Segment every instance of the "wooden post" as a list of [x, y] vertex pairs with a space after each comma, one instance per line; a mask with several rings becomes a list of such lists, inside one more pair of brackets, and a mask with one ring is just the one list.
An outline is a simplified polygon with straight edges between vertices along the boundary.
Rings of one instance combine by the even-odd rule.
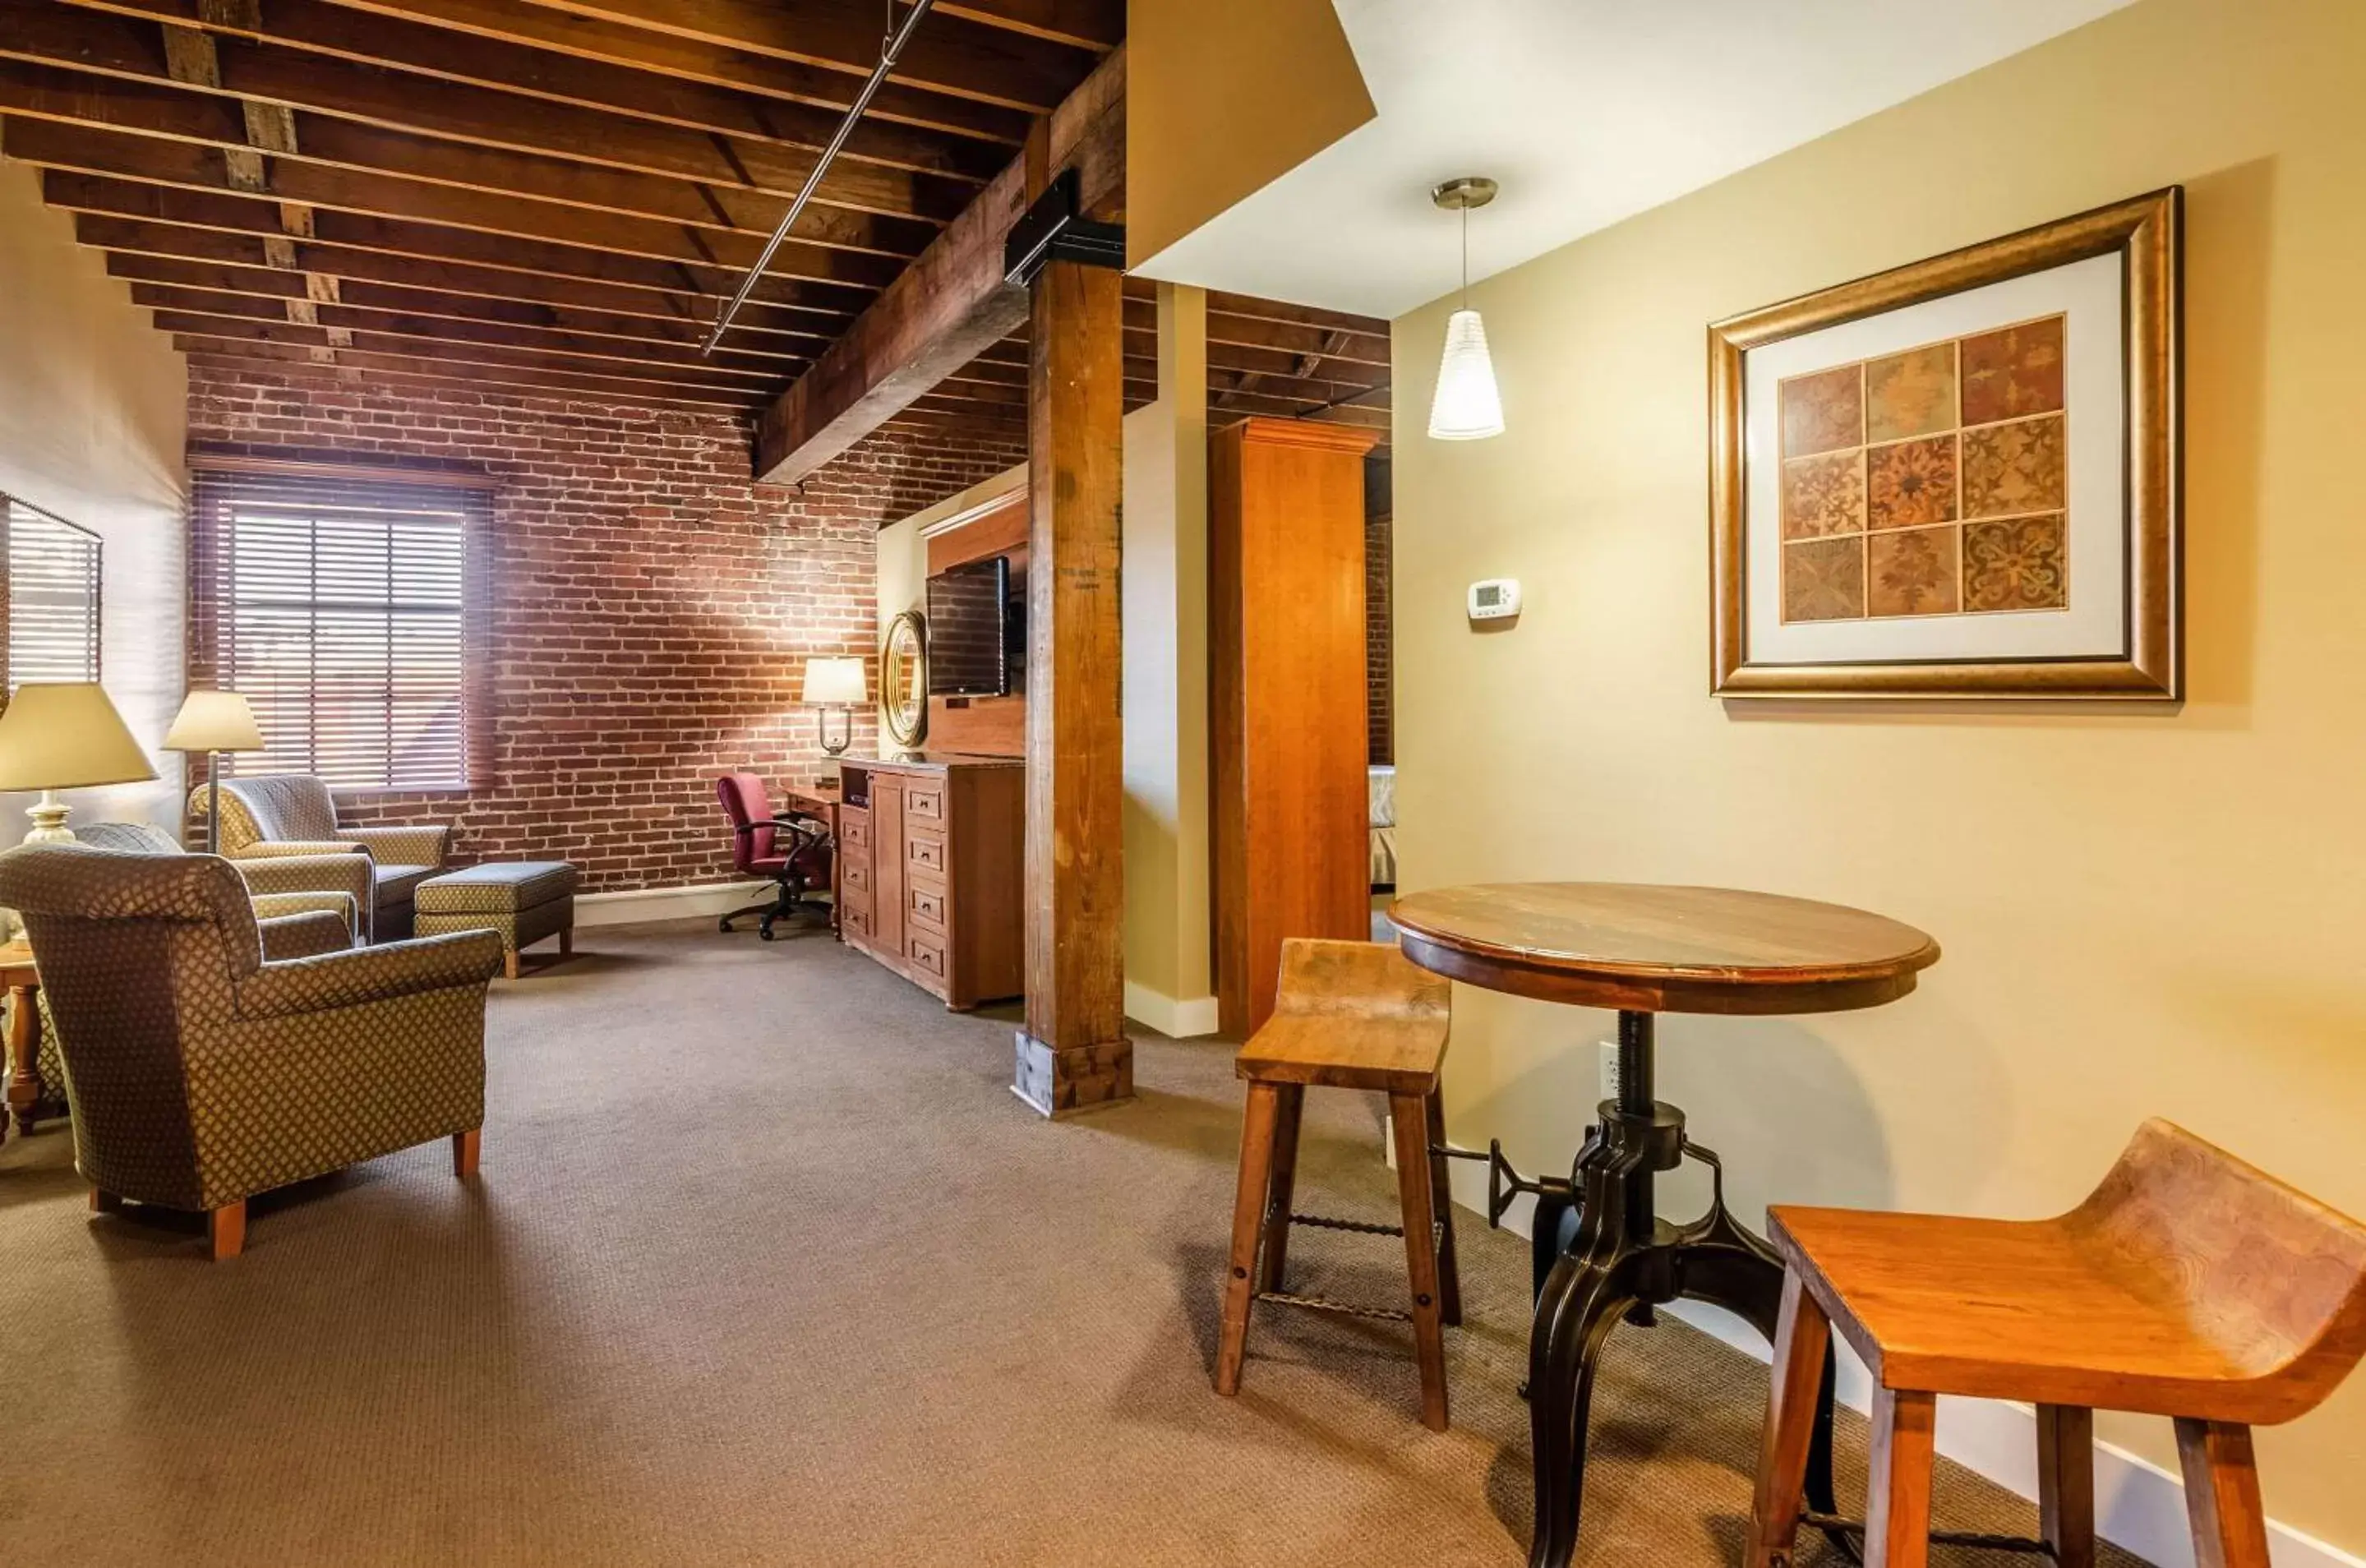
[[1054, 260], [1044, 266], [1032, 284], [1030, 397], [1031, 532], [1026, 870], [1026, 1026], [1017, 1038], [1014, 1091], [1045, 1115], [1057, 1115], [1132, 1097], [1132, 1044], [1123, 1032], [1122, 737], [1121, 709], [1121, 276], [1114, 270]]

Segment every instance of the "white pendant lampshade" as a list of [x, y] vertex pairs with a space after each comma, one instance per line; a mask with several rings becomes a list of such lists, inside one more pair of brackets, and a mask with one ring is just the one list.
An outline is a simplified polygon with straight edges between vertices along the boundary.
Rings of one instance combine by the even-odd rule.
[[1487, 438], [1504, 434], [1505, 423], [1482, 317], [1469, 303], [1469, 215], [1473, 209], [1487, 206], [1498, 192], [1496, 181], [1482, 176], [1464, 176], [1438, 184], [1431, 192], [1432, 202], [1441, 209], [1459, 212], [1461, 221], [1463, 299], [1449, 317], [1427, 430], [1432, 439], [1459, 441]]
[[1428, 435], [1439, 440], [1473, 440], [1499, 435], [1506, 428], [1482, 321], [1479, 311], [1466, 308], [1452, 312], [1448, 324], [1442, 359], [1428, 423]]

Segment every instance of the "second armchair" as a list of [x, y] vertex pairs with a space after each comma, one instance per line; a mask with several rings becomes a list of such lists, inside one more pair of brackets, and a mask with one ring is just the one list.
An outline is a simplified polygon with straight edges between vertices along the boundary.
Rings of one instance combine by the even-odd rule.
[[[224, 779], [220, 785], [220, 853], [235, 862], [257, 892], [288, 892], [312, 886], [310, 876], [325, 873], [332, 878], [321, 890], [342, 890], [344, 874], [339, 866], [308, 867], [303, 874], [257, 875], [256, 861], [360, 854], [368, 861], [370, 897], [364, 910], [366, 930], [371, 941], [396, 940], [411, 934], [416, 886], [445, 868], [451, 829], [445, 825], [406, 825], [361, 828], [341, 828], [329, 785], [314, 776], [281, 774]], [[208, 803], [206, 790], [192, 792], [191, 811], [202, 815]]]

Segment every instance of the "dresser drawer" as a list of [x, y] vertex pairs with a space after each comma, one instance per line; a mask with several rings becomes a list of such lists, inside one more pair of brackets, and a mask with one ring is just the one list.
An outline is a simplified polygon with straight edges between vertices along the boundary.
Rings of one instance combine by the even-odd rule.
[[866, 847], [872, 841], [868, 811], [841, 807], [839, 818], [838, 836], [843, 845], [849, 848]]
[[947, 895], [944, 890], [916, 882], [907, 888], [907, 913], [912, 919], [929, 923], [941, 932], [946, 925]]
[[943, 875], [947, 859], [945, 840], [935, 836], [915, 833], [907, 840], [907, 865]]
[[908, 783], [905, 788], [907, 818], [941, 824], [945, 818], [945, 795], [942, 784], [935, 782], [925, 783], [916, 780]]
[[930, 935], [916, 931], [907, 932], [906, 943], [907, 955], [915, 966], [940, 980], [947, 976], [946, 949], [942, 942]]
[[867, 943], [873, 933], [872, 911], [867, 902], [857, 902], [841, 899], [838, 911], [841, 933], [850, 939]]
[[848, 858], [840, 861], [839, 866], [839, 875], [841, 891], [851, 891], [867, 895], [873, 887], [872, 868], [868, 861]]

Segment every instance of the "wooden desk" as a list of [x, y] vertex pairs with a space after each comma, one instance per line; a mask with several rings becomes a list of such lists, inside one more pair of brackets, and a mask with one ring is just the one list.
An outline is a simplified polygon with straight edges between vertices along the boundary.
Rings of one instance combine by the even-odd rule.
[[[1586, 1416], [1594, 1367], [1611, 1329], [1631, 1313], [1648, 1324], [1651, 1308], [1682, 1297], [1731, 1310], [1774, 1341], [1785, 1272], [1776, 1254], [1726, 1210], [1717, 1156], [1687, 1139], [1683, 1110], [1655, 1099], [1654, 1016], [1661, 1011], [1751, 1015], [1809, 1013], [1879, 1006], [1912, 991], [1918, 973], [1939, 959], [1937, 943], [1918, 930], [1858, 909], [1771, 895], [1702, 887], [1562, 883], [1464, 886], [1400, 897], [1390, 909], [1408, 957], [1431, 971], [1509, 995], [1618, 1011], [1618, 1098], [1605, 1102], [1568, 1179], [1522, 1179], [1491, 1150], [1491, 1224], [1517, 1192], [1535, 1193], [1535, 1307], [1529, 1385], [1537, 1512], [1530, 1568], [1567, 1568], [1577, 1539], [1587, 1438]], [[1710, 1212], [1681, 1228], [1656, 1218], [1654, 1179], [1689, 1156], [1709, 1166], [1715, 1179]], [[1831, 1444], [1831, 1372], [1826, 1366], [1806, 1485], [1812, 1508], [1833, 1514]]]
[[831, 840], [830, 926], [834, 931], [839, 931], [839, 892], [840, 858], [838, 843], [839, 829], [839, 808], [840, 796], [835, 789], [824, 790], [818, 784], [811, 786], [792, 784], [782, 792], [779, 808], [783, 814], [799, 814], [813, 817], [825, 824]]
[[39, 980], [28, 942], [21, 939], [0, 946], [0, 989], [5, 989], [11, 1004], [6, 1033], [7, 1081], [6, 1094], [6, 1113], [0, 1115], [0, 1135], [4, 1135], [6, 1122], [13, 1119], [19, 1134], [31, 1131], [43, 1088], [37, 1071], [41, 1023], [38, 1001]]

